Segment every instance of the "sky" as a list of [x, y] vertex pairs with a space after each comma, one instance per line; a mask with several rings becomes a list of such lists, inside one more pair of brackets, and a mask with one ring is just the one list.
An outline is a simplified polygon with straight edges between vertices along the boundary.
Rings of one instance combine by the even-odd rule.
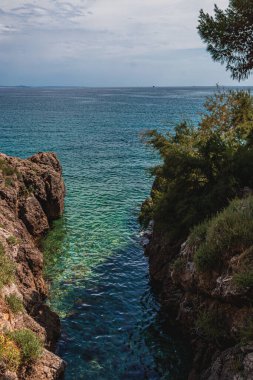
[[[199, 36], [196, 30], [200, 8], [209, 12], [213, 11], [214, 2], [222, 8], [226, 8], [229, 0], [70, 0], [0, 0], [0, 85], [67, 86], [176, 86], [219, 85], [237, 85], [226, 71], [224, 66], [213, 62]], [[240, 84], [253, 86], [253, 77]]]

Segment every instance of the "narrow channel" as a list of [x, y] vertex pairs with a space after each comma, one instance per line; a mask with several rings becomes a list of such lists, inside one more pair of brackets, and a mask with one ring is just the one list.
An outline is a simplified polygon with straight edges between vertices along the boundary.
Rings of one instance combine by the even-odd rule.
[[[195, 120], [201, 110], [205, 96], [212, 92], [213, 88], [109, 89], [88, 89], [74, 88], [60, 89], [44, 88], [40, 89], [11, 89], [4, 99], [2, 124], [11, 111], [15, 116], [12, 125], [4, 125], [4, 151], [9, 154], [26, 157], [38, 151], [55, 151], [62, 162], [67, 192], [64, 217], [58, 221], [44, 243], [46, 262], [46, 274], [51, 284], [49, 304], [60, 315], [62, 326], [62, 335], [58, 345], [58, 353], [68, 363], [65, 380], [138, 380], [147, 379], [184, 380], [190, 348], [169, 322], [170, 316], [162, 313], [150, 287], [147, 262], [140, 243], [140, 228], [137, 220], [139, 207], [149, 192], [152, 181], [147, 169], [158, 162], [154, 154], [140, 142], [140, 133], [146, 128], [172, 129], [176, 123], [184, 118]], [[19, 145], [13, 142], [18, 135]]]

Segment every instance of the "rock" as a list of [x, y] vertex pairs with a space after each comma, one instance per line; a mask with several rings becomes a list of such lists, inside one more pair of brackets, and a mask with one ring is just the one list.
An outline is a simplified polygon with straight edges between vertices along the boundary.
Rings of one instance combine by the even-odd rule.
[[[47, 349], [53, 350], [60, 333], [60, 322], [58, 317], [44, 302], [47, 295], [47, 285], [43, 278], [43, 255], [38, 246], [39, 239], [49, 230], [51, 222], [62, 215], [64, 208], [64, 200], [65, 190], [60, 163], [54, 153], [39, 153], [25, 160], [0, 154], [0, 243], [5, 256], [15, 265], [15, 277], [0, 290], [0, 331], [28, 328], [44, 341]], [[56, 379], [62, 375], [65, 365], [63, 361], [51, 352], [44, 350], [42, 357], [33, 364], [23, 365], [17, 373], [12, 373], [0, 366], [0, 379], [48, 379]], [[14, 294], [24, 302], [25, 310], [16, 314], [11, 311], [10, 307], [5, 301], [5, 297]]]
[[[191, 246], [188, 241], [172, 247], [168, 244], [165, 234], [155, 228], [148, 244], [145, 249], [149, 260], [149, 268], [152, 285], [158, 296], [163, 308], [167, 309], [169, 315], [175, 316], [181, 328], [189, 338], [192, 344], [192, 349], [194, 356], [191, 370], [188, 378], [192, 380], [198, 379], [207, 380], [253, 379], [253, 345], [241, 346], [236, 345], [242, 331], [252, 322], [252, 292], [247, 288], [236, 287], [233, 277], [245, 256], [236, 254], [224, 255], [225, 260], [220, 268], [215, 271], [203, 272], [198, 272], [193, 259], [196, 248]], [[218, 339], [204, 335], [209, 333], [207, 324], [207, 331], [201, 331], [196, 322], [201, 319], [201, 315], [205, 317], [204, 323], [211, 323], [210, 329], [211, 334], [220, 333]]]
[[65, 367], [65, 362], [61, 360], [61, 359], [51, 352], [44, 350], [42, 356], [37, 360], [36, 365], [24, 368], [20, 371], [19, 376], [20, 379], [31, 380], [55, 380], [61, 378], [63, 375]]
[[49, 225], [48, 220], [39, 202], [35, 197], [36, 196], [29, 196], [26, 200], [20, 211], [19, 215], [22, 220], [26, 226], [27, 230], [35, 237], [39, 237], [46, 233], [49, 229]]

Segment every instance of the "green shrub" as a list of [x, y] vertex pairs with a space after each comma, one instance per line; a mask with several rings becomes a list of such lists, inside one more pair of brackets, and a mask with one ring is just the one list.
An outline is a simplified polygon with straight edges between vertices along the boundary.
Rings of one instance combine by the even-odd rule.
[[244, 327], [242, 327], [239, 333], [240, 340], [241, 344], [246, 344], [249, 342], [253, 341], [253, 320], [251, 317], [247, 322]]
[[184, 258], [180, 257], [178, 258], [174, 261], [172, 266], [173, 270], [177, 273], [181, 273], [183, 270], [185, 266], [186, 261], [185, 260]]
[[190, 247], [197, 248], [202, 244], [204, 243], [206, 239], [206, 235], [207, 231], [210, 221], [204, 221], [196, 226], [192, 229], [187, 242], [188, 243]]
[[244, 253], [240, 256], [240, 260], [239, 265], [236, 272], [233, 277], [234, 282], [238, 287], [243, 288], [248, 288], [252, 289], [253, 287], [253, 246], [250, 247], [250, 248], [243, 252]]
[[[194, 256], [194, 261], [198, 270], [203, 272], [218, 268], [221, 263], [227, 258], [236, 254], [238, 254], [250, 248], [253, 244], [253, 196], [247, 197], [249, 198], [233, 200], [228, 207], [214, 217], [205, 225], [195, 227], [190, 236], [190, 240], [195, 241], [198, 235], [200, 243]], [[239, 276], [236, 281], [240, 281], [246, 280], [246, 276]]]
[[8, 305], [13, 313], [16, 314], [24, 311], [24, 308], [22, 300], [14, 294], [12, 294], [10, 295], [5, 297], [5, 300]]
[[20, 349], [21, 351], [21, 357], [23, 362], [29, 362], [37, 360], [41, 355], [43, 349], [43, 345], [41, 341], [34, 332], [33, 332], [29, 329], [19, 329], [21, 330], [16, 330], [12, 332], [8, 333], [8, 337], [15, 342]]
[[230, 251], [232, 250], [241, 252], [243, 248], [247, 248], [253, 244], [253, 197], [241, 200], [233, 200], [228, 207], [214, 218], [207, 231], [207, 235], [206, 240], [209, 242], [215, 242], [217, 250], [221, 252], [225, 250]]
[[4, 249], [4, 248], [1, 242], [0, 243], [0, 288], [5, 285], [7, 285], [14, 281], [15, 277], [15, 268], [14, 264], [9, 257], [5, 254]]
[[18, 241], [17, 240], [15, 236], [11, 236], [6, 239], [8, 243], [8, 244], [13, 246], [17, 244]]
[[5, 179], [5, 185], [6, 187], [10, 187], [13, 186], [14, 182], [12, 178], [8, 177], [6, 178]]
[[148, 198], [143, 202], [139, 216], [139, 221], [142, 225], [143, 227], [147, 227], [149, 223], [149, 222], [152, 218], [153, 212], [153, 202], [151, 198]]
[[14, 342], [2, 334], [0, 334], [0, 364], [2, 364], [7, 370], [12, 371], [17, 371], [21, 363], [21, 354], [20, 350]]
[[16, 173], [17, 173], [17, 170], [7, 163], [7, 161], [3, 159], [0, 159], [0, 169], [2, 172], [4, 176], [11, 176]]
[[194, 256], [194, 260], [196, 267], [198, 271], [203, 272], [210, 271], [216, 268], [217, 268], [220, 263], [220, 259], [219, 252], [217, 251], [215, 246], [208, 245], [210, 244], [208, 243], [204, 243], [199, 247]]
[[215, 341], [221, 338], [224, 338], [226, 335], [224, 328], [224, 324], [222, 320], [215, 311], [204, 311], [199, 314], [199, 315], [197, 320], [195, 326], [203, 336], [210, 340], [211, 340]]
[[253, 270], [250, 270], [243, 272], [235, 274], [233, 278], [236, 285], [242, 288], [249, 288], [253, 289]]

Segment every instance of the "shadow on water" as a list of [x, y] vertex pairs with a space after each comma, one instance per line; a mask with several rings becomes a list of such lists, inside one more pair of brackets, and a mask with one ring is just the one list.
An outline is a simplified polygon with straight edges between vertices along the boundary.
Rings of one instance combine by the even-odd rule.
[[[59, 294], [56, 309], [62, 316], [62, 336], [58, 345], [58, 353], [68, 363], [65, 379], [110, 380], [139, 380], [150, 379], [182, 380], [186, 378], [189, 361], [189, 347], [171, 320], [168, 327], [169, 315], [162, 312], [150, 288], [147, 263], [139, 242], [139, 237], [134, 237], [129, 244], [115, 251], [103, 262], [93, 268], [92, 273], [87, 277], [84, 272], [82, 278], [77, 281], [75, 273], [69, 278], [58, 282], [57, 286]], [[55, 249], [56, 253], [52, 251], [49, 257], [54, 261], [47, 264], [50, 270], [48, 273], [49, 279], [58, 275], [61, 259], [60, 252], [66, 251], [66, 226], [63, 220], [58, 222], [54, 232], [54, 238], [49, 245], [52, 249], [54, 239], [58, 238], [58, 245]]]

